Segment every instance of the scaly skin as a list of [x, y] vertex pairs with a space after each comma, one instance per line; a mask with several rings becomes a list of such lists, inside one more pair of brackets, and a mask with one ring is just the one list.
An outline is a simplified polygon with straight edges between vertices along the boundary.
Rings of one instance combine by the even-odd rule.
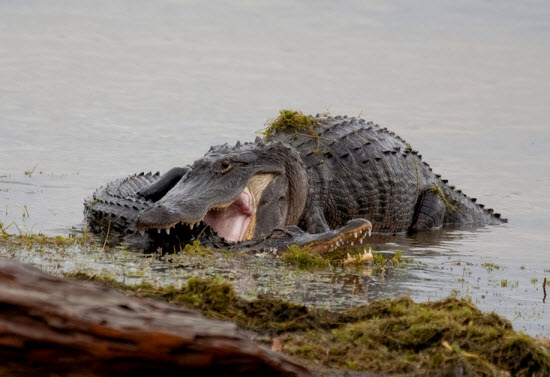
[[[507, 221], [450, 185], [432, 170], [404, 140], [387, 129], [361, 119], [342, 117], [317, 117], [312, 119], [318, 139], [307, 133], [280, 131], [271, 134], [268, 143], [258, 139], [253, 143], [214, 147], [191, 167], [174, 169], [161, 178], [157, 175], [143, 174], [114, 182], [96, 191], [93, 198], [85, 203], [86, 219], [92, 231], [106, 233], [107, 228], [120, 239], [128, 240], [129, 236], [149, 245], [172, 245], [199, 237], [207, 243], [220, 245], [225, 243], [200, 224], [192, 230], [179, 222], [180, 218], [164, 208], [165, 203], [176, 202], [182, 192], [189, 196], [189, 186], [218, 179], [220, 175], [209, 176], [214, 166], [218, 166], [224, 157], [239, 161], [240, 166], [249, 162], [257, 174], [274, 171], [272, 166], [285, 166], [279, 173], [288, 186], [287, 201], [296, 204], [282, 210], [281, 218], [267, 219], [267, 215], [272, 214], [272, 205], [259, 208], [255, 235], [252, 240], [242, 243], [243, 247], [255, 244], [258, 248], [275, 249], [291, 244], [314, 246], [315, 251], [323, 251], [331, 246], [351, 220], [363, 219], [365, 227], [376, 233], [391, 234], [437, 228], [443, 225], [475, 225], [498, 224]], [[280, 195], [281, 186], [274, 183], [265, 189], [261, 200], [266, 202]], [[155, 217], [165, 218], [175, 215], [156, 227], [171, 229], [169, 234], [148, 228], [157, 221]], [[235, 178], [227, 177], [236, 190], [247, 182], [237, 184]], [[201, 199], [199, 192], [196, 198], [186, 198], [194, 207]], [[285, 238], [273, 229], [288, 227]], [[139, 236], [135, 223], [146, 231], [146, 236]], [[155, 214], [146, 226], [142, 226], [150, 212]], [[351, 244], [352, 240], [344, 237], [342, 243]], [[242, 156], [248, 156], [243, 161], [237, 159]]]
[[[271, 136], [272, 140], [283, 141], [299, 151], [307, 170], [310, 187], [306, 209], [299, 226], [309, 232], [317, 232], [335, 228], [354, 218], [364, 218], [372, 221], [374, 233], [395, 233], [428, 229], [451, 224], [459, 225], [466, 224], [482, 225], [503, 223], [499, 215], [484, 209], [483, 205], [475, 204], [475, 199], [470, 198], [440, 178], [402, 138], [378, 125], [359, 119], [336, 116], [332, 117], [315, 117], [314, 127], [320, 139], [315, 139], [308, 135], [285, 132]], [[433, 224], [422, 210], [422, 206], [434, 208], [426, 214], [434, 216], [440, 215], [441, 219], [434, 219]], [[447, 205], [435, 191], [437, 185], [448, 203]]]

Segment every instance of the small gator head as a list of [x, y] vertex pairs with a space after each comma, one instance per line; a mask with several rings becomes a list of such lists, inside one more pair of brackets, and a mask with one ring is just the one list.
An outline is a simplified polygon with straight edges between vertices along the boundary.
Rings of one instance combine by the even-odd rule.
[[190, 173], [183, 178], [161, 199], [153, 206], [143, 211], [138, 217], [136, 225], [138, 229], [170, 229], [180, 222], [191, 226], [203, 220], [221, 237], [229, 241], [237, 242], [251, 239], [256, 236], [268, 234], [272, 229], [290, 224], [296, 224], [304, 209], [308, 191], [307, 177], [299, 155], [291, 147], [279, 142], [265, 144], [258, 139], [256, 143], [237, 144], [234, 148], [226, 145], [211, 148], [209, 152], [192, 165]]

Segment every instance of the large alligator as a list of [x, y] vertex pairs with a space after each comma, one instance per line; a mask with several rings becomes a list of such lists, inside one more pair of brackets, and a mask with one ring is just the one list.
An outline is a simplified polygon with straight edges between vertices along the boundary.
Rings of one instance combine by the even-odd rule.
[[191, 166], [175, 168], [163, 175], [142, 174], [115, 181], [97, 190], [91, 199], [85, 202], [85, 212], [88, 225], [93, 232], [111, 233], [111, 237], [134, 241], [148, 246], [184, 243], [199, 237], [212, 240], [211, 244], [232, 247], [240, 245], [275, 248], [293, 243], [310, 246], [316, 252], [328, 251], [345, 243], [362, 242], [364, 236], [371, 231], [384, 234], [421, 231], [438, 228], [444, 225], [475, 225], [498, 224], [507, 221], [456, 189], [432, 170], [416, 151], [399, 136], [376, 124], [355, 118], [317, 115], [306, 119], [306, 125], [271, 130], [267, 137], [243, 144], [214, 146]]

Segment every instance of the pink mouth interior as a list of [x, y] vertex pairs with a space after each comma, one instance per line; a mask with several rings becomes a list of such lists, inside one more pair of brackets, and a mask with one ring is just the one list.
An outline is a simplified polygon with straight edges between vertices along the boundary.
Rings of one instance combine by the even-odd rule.
[[249, 224], [255, 208], [254, 199], [247, 187], [230, 206], [222, 210], [210, 210], [204, 218], [204, 222], [208, 224], [219, 236], [229, 241], [236, 242], [242, 241]]

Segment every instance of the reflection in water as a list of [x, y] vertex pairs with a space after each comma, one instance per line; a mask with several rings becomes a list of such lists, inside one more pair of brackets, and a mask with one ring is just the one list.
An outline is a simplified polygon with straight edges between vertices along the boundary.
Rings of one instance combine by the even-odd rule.
[[[504, 315], [530, 334], [549, 334], [550, 312], [542, 302], [544, 277], [550, 277], [549, 243], [550, 205], [549, 113], [550, 91], [550, 61], [550, 9], [545, 2], [516, 2], [480, 3], [476, 1], [424, 1], [417, 7], [394, 2], [325, 2], [313, 8], [307, 1], [289, 5], [267, 2], [99, 1], [91, 8], [78, 2], [26, 0], [0, 3], [0, 98], [0, 221], [12, 232], [43, 232], [56, 235], [82, 228], [82, 201], [99, 185], [114, 178], [141, 171], [162, 171], [194, 161], [213, 144], [254, 139], [254, 133], [281, 108], [294, 108], [313, 113], [325, 111], [361, 116], [390, 127], [420, 151], [431, 166], [467, 194], [472, 194], [510, 219], [509, 225], [476, 229], [460, 228], [409, 235], [372, 238], [373, 249], [383, 252], [402, 250], [408, 266], [379, 275], [364, 269], [305, 272], [282, 266], [280, 261], [261, 258], [220, 263], [218, 272], [230, 278], [244, 295], [266, 291], [313, 305], [345, 308], [378, 298], [406, 294], [417, 300], [439, 299], [456, 290], [484, 309]], [[160, 262], [151, 272], [157, 279], [170, 281], [172, 274], [191, 275], [202, 268], [199, 260], [177, 268], [167, 268]], [[27, 259], [38, 264], [50, 263], [35, 256]], [[113, 266], [130, 262], [112, 257]], [[60, 265], [75, 263], [58, 259]]]

